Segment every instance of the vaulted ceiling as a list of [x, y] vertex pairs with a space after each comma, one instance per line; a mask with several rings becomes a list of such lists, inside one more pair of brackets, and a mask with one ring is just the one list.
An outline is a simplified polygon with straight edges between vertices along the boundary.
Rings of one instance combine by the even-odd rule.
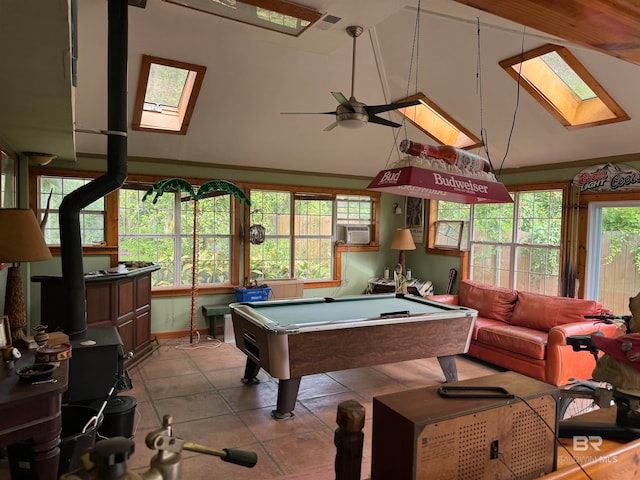
[[[483, 135], [494, 167], [508, 169], [640, 153], [640, 95], [636, 92], [640, 81], [640, 14], [630, 1], [572, 0], [562, 1], [422, 0], [418, 17], [416, 0], [298, 0], [302, 4], [341, 19], [335, 25], [320, 21], [296, 38], [156, 0], [147, 0], [145, 8], [129, 7], [129, 111], [131, 115], [142, 54], [205, 65], [208, 71], [186, 136], [129, 131], [128, 150], [130, 156], [227, 165], [342, 174], [370, 177], [401, 156], [396, 145], [404, 137], [430, 144], [434, 141], [408, 124], [399, 129], [370, 124], [354, 131], [338, 127], [326, 133], [322, 130], [335, 119], [330, 115], [286, 116], [281, 111], [324, 112], [336, 109], [336, 102], [329, 92], [338, 90], [349, 96], [351, 85], [352, 42], [344, 30], [349, 25], [362, 25], [366, 30], [358, 40], [354, 94], [359, 101], [372, 105], [398, 100], [421, 91], [477, 136]], [[4, 71], [0, 78], [0, 139], [15, 151], [45, 151], [73, 161], [76, 153], [106, 154], [105, 136], [73, 132], [73, 122], [82, 129], [106, 129], [107, 102], [107, 0], [78, 0], [78, 79], [76, 88], [70, 86], [69, 8], [66, 0], [50, 0], [34, 4], [20, 0], [0, 0], [0, 45]], [[631, 118], [627, 122], [568, 131], [505, 73], [497, 62], [550, 42], [567, 46]], [[400, 123], [401, 117], [394, 112], [381, 115]]]

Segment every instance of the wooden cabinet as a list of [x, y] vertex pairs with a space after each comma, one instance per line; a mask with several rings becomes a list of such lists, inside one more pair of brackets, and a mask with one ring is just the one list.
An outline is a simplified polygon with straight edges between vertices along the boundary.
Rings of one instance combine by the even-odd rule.
[[[131, 367], [152, 350], [151, 335], [151, 273], [160, 267], [154, 265], [149, 267], [140, 268], [112, 274], [87, 275], [85, 279], [86, 313], [88, 326], [96, 327], [105, 326], [115, 326], [122, 340], [125, 356], [131, 352], [133, 356], [125, 360], [125, 367]], [[32, 281], [41, 283], [41, 322], [49, 327], [48, 331], [65, 330], [65, 310], [59, 306], [61, 298], [64, 298], [64, 288], [63, 279], [58, 276], [33, 276]]]

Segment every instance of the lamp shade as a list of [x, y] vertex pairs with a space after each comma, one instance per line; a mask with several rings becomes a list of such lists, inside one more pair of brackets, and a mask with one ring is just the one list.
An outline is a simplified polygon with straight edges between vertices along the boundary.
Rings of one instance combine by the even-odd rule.
[[31, 209], [0, 209], [0, 262], [7, 263], [13, 263], [37, 261], [50, 259], [51, 255], [50, 251], [45, 241], [36, 217]]
[[394, 234], [391, 244], [391, 249], [398, 250], [415, 250], [416, 248], [415, 244], [412, 237], [410, 229], [397, 229]]

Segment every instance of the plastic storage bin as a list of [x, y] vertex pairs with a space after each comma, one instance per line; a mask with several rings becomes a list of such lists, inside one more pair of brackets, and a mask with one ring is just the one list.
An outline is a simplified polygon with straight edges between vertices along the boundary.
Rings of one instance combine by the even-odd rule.
[[246, 302], [267, 301], [271, 293], [271, 288], [267, 287], [263, 288], [249, 289], [237, 288], [236, 286], [235, 291], [236, 301], [241, 302]]

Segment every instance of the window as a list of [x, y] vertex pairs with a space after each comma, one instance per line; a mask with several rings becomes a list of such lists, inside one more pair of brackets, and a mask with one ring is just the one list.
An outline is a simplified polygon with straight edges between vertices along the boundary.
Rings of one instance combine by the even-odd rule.
[[628, 120], [628, 116], [599, 83], [571, 53], [567, 48], [549, 44], [525, 53], [501, 61], [500, 66], [528, 92], [567, 129], [587, 127]]
[[143, 55], [137, 93], [135, 102], [132, 126], [133, 130], [151, 131], [169, 133], [186, 134], [204, 76], [207, 67]]
[[[41, 216], [43, 215], [47, 205], [49, 205], [49, 211], [44, 230], [44, 237], [48, 245], [61, 245], [60, 230], [59, 209], [63, 199], [66, 195], [85, 185], [90, 182], [92, 178], [82, 178], [51, 176], [44, 175], [39, 177], [39, 199], [38, 203]], [[105, 209], [104, 198], [100, 198], [80, 211], [80, 229], [82, 245], [101, 245], [105, 243]]]
[[438, 202], [434, 221], [453, 220], [470, 221], [470, 230], [469, 278], [483, 283], [542, 294], [557, 295], [561, 292], [561, 279], [560, 275], [562, 251], [563, 199], [563, 189], [531, 190], [511, 192], [515, 203], [466, 205]]
[[153, 275], [153, 287], [170, 287], [191, 286], [193, 267], [193, 237], [194, 207], [197, 207], [197, 225], [196, 238], [198, 253], [198, 261], [196, 265], [197, 285], [230, 284], [232, 276], [231, 267], [232, 238], [231, 195], [224, 195], [201, 199], [197, 202], [181, 198], [180, 192], [165, 192], [154, 205], [151, 200], [141, 201], [146, 190], [125, 188], [119, 190], [119, 261], [147, 261], [158, 263], [162, 268]]
[[170, 3], [187, 7], [203, 12], [239, 21], [289, 35], [298, 36], [321, 17], [321, 13], [306, 7], [280, 0], [272, 0], [268, 1], [260, 0], [164, 0]]
[[274, 279], [297, 278], [318, 281], [329, 281], [336, 277], [333, 246], [335, 240], [339, 235], [338, 226], [350, 224], [373, 226], [373, 197], [367, 196], [312, 192], [275, 191], [252, 189], [250, 196], [253, 210], [249, 217], [249, 224], [261, 224], [265, 229], [265, 239], [263, 243], [255, 245], [251, 243], [249, 251], [249, 278], [254, 279]]
[[640, 201], [636, 200], [622, 201], [618, 199], [607, 201], [588, 201], [587, 247], [586, 264], [585, 298], [597, 300], [615, 313], [628, 311], [629, 298], [637, 295], [640, 282]]
[[336, 221], [337, 225], [356, 224], [372, 225], [373, 200], [370, 196], [336, 195]]
[[398, 101], [403, 102], [419, 100], [421, 104], [414, 106], [396, 110], [405, 117], [411, 123], [426, 134], [441, 144], [448, 145], [463, 149], [470, 149], [480, 147], [482, 144], [481, 140], [456, 121], [436, 104], [421, 93]]
[[[375, 251], [379, 249], [378, 238], [380, 193], [361, 190], [315, 188], [311, 191], [293, 187], [238, 184], [252, 200], [251, 211], [245, 209], [243, 222], [234, 196], [214, 192], [197, 202], [197, 242], [198, 260], [195, 271], [200, 291], [206, 293], [229, 293], [234, 285], [242, 284], [243, 279], [286, 279], [294, 277], [306, 279], [309, 287], [339, 286], [341, 281], [343, 252]], [[185, 295], [190, 289], [193, 270], [193, 240], [194, 204], [191, 199], [182, 198], [179, 192], [164, 192], [154, 205], [151, 198], [142, 202], [143, 195], [158, 178], [132, 174], [123, 186], [81, 212], [83, 235], [91, 240], [83, 248], [83, 255], [109, 255], [113, 267], [120, 261], [157, 262], [162, 268], [152, 274], [152, 285], [156, 296]], [[30, 171], [30, 206], [42, 215], [52, 186], [57, 197], [53, 197], [48, 236], [59, 242], [57, 211], [62, 196], [89, 182], [98, 172], [68, 170], [34, 167]], [[343, 225], [367, 225], [370, 233], [370, 243], [350, 245], [335, 244], [339, 236], [338, 221]], [[262, 225], [265, 229], [264, 242], [260, 243], [262, 235], [249, 237], [251, 225]], [[195, 188], [206, 179], [187, 179]], [[59, 247], [53, 245], [52, 254], [60, 255]], [[244, 251], [240, 246], [244, 237]]]

